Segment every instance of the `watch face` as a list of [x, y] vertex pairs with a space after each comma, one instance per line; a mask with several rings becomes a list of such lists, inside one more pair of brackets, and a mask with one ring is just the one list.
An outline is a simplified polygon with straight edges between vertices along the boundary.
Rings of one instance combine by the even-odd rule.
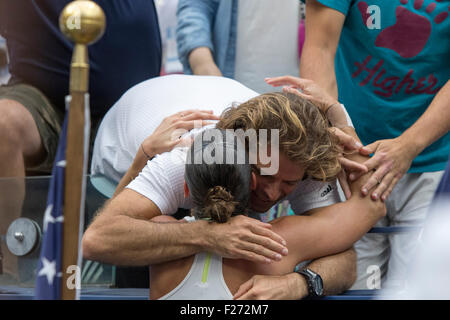
[[311, 279], [312, 289], [314, 292], [315, 297], [316, 296], [320, 296], [319, 297], [323, 295], [323, 285], [321, 277], [317, 275], [316, 275]]
[[317, 297], [321, 297], [323, 294], [323, 285], [322, 278], [316, 273], [308, 269], [304, 269], [304, 274], [306, 274], [308, 278], [308, 284], [311, 297], [312, 296]]

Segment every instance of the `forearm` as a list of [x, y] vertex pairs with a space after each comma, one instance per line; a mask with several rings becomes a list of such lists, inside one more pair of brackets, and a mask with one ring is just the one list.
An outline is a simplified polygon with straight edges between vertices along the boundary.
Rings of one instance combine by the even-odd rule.
[[221, 72], [215, 63], [210, 49], [206, 47], [200, 47], [191, 51], [189, 55], [189, 63], [193, 74], [198, 75], [209, 75], [222, 76]]
[[151, 219], [161, 215], [161, 211], [154, 203], [135, 191], [126, 188], [119, 195], [107, 202], [85, 232], [82, 240], [83, 254], [85, 258], [111, 264], [136, 266], [152, 264], [188, 256], [206, 249], [206, 243], [209, 238], [207, 221], [198, 221], [191, 223], [162, 223], [150, 222]]
[[302, 78], [309, 79], [314, 81], [336, 100], [338, 99], [338, 92], [334, 66], [334, 52], [331, 52], [326, 49], [317, 47], [317, 46], [308, 45], [308, 42], [305, 43], [300, 62], [300, 77]]
[[142, 266], [154, 264], [177, 259], [194, 254], [203, 250], [201, 233], [204, 222], [198, 222], [182, 224], [183, 223], [158, 223], [134, 219], [123, 215], [108, 219], [108, 222], [104, 221], [98, 221], [98, 225], [85, 234], [83, 238], [83, 254], [86, 259], [98, 261], [105, 263], [117, 265], [136, 266]]
[[356, 267], [356, 251], [352, 248], [348, 250], [338, 254], [317, 259], [311, 262], [307, 267], [320, 275], [323, 281], [324, 289], [324, 295], [332, 295], [339, 294], [348, 289], [352, 286], [356, 279], [357, 274]]
[[127, 171], [120, 181], [114, 193], [113, 197], [117, 196], [134, 178], [136, 178], [147, 163], [147, 161], [156, 155], [156, 152], [149, 148], [146, 152], [148, 154], [144, 154], [141, 146], [137, 152], [132, 164]]
[[186, 72], [190, 73], [192, 70], [189, 59], [190, 54], [196, 49], [200, 47], [213, 48], [212, 35], [212, 30], [220, 1], [218, 0], [181, 0], [178, 2], [177, 13], [177, 22], [176, 35], [178, 56]]
[[313, 80], [320, 86], [336, 99], [338, 99], [338, 93], [334, 65], [335, 57], [342, 29], [346, 16], [338, 11], [326, 6], [315, 0], [306, 0], [306, 10], [308, 13], [305, 20], [306, 36], [300, 63], [300, 69], [301, 77]]
[[423, 115], [408, 129], [399, 137], [403, 141], [408, 145], [410, 150], [414, 152], [416, 156], [422, 152], [427, 147], [444, 135], [450, 131], [450, 115], [449, 111], [450, 107], [450, 79], [436, 95]]
[[[320, 258], [313, 261], [306, 267], [321, 276], [323, 283], [324, 295], [334, 295], [339, 294], [347, 290], [352, 286], [356, 279], [357, 274], [356, 265], [356, 251], [352, 248], [340, 253]], [[309, 295], [307, 283], [305, 277], [295, 272], [290, 274], [286, 275], [289, 294], [289, 299], [301, 299], [305, 298]]]

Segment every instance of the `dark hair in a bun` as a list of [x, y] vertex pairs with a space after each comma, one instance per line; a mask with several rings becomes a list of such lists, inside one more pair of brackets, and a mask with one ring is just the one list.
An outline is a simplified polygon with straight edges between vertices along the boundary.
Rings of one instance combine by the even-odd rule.
[[[238, 137], [224, 130], [215, 128], [213, 129], [208, 129], [197, 135], [188, 152], [185, 174], [185, 180], [190, 192], [190, 195], [193, 202], [193, 207], [192, 211], [195, 217], [199, 219], [206, 219], [221, 223], [227, 222], [232, 215], [239, 214], [246, 214], [250, 196], [250, 189], [251, 169], [245, 154], [245, 159], [237, 159], [237, 150], [242, 144]], [[209, 154], [211, 150], [220, 151], [223, 157], [220, 161], [204, 161], [203, 153]], [[225, 161], [227, 152], [234, 152], [234, 161], [230, 163], [230, 158]], [[215, 130], [214, 134], [215, 140], [205, 139], [205, 135], [209, 137], [212, 132], [208, 130]]]
[[232, 194], [222, 186], [216, 186], [209, 189], [206, 195], [203, 210], [203, 218], [209, 219], [221, 223], [226, 222], [232, 215], [238, 202], [234, 201], [233, 202], [234, 198]]

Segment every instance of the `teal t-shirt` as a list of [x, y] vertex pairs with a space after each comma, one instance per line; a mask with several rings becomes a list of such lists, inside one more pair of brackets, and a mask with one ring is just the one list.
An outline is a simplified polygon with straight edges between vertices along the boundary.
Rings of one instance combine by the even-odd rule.
[[[415, 0], [317, 0], [322, 4], [343, 13], [346, 17], [336, 55], [335, 66], [339, 98], [348, 111], [359, 136], [365, 145], [381, 139], [388, 139], [397, 137], [413, 124], [425, 111], [438, 91], [450, 79], [450, 0]], [[444, 170], [450, 151], [450, 133], [446, 135], [428, 147], [414, 160], [409, 172], [422, 172]], [[450, 117], [450, 103], [444, 116]]]

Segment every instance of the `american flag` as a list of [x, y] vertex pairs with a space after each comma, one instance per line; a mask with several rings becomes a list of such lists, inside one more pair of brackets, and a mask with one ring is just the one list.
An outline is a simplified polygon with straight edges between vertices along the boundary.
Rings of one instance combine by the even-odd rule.
[[58, 147], [52, 171], [52, 177], [50, 183], [45, 214], [43, 224], [44, 231], [43, 236], [42, 245], [37, 273], [35, 293], [35, 299], [50, 300], [61, 299], [62, 257], [63, 235], [63, 214], [64, 192], [66, 157], [66, 141], [67, 133], [68, 111], [63, 125], [59, 140]]

